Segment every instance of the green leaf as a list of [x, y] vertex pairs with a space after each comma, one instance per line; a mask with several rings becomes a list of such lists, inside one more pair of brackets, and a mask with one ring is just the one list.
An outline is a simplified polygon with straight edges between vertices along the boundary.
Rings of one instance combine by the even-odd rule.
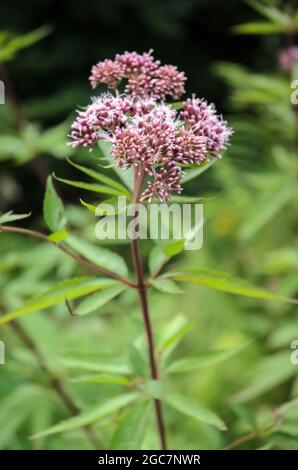
[[0, 324], [6, 323], [14, 319], [28, 314], [34, 312], [46, 309], [52, 306], [65, 302], [66, 299], [70, 300], [84, 296], [97, 290], [105, 288], [111, 284], [111, 279], [104, 279], [88, 278], [84, 278], [73, 278], [53, 285], [51, 289], [45, 293], [32, 298], [25, 302], [22, 307], [15, 309], [4, 315], [0, 316]]
[[251, 22], [247, 23], [235, 26], [232, 29], [233, 32], [237, 34], [253, 34], [251, 35], [258, 34], [256, 35], [262, 34], [267, 35], [265, 34], [270, 34], [281, 33], [285, 32], [285, 26], [281, 24], [277, 24], [268, 22]]
[[246, 0], [248, 4], [263, 16], [268, 19], [275, 23], [280, 24], [286, 26], [288, 26], [290, 22], [290, 17], [286, 14], [281, 11], [277, 8], [276, 7], [262, 4], [260, 1], [254, 0]]
[[21, 214], [14, 214], [12, 210], [1, 215], [0, 216], [0, 225], [4, 225], [6, 223], [14, 221], [19, 220], [30, 217], [31, 213]]
[[65, 179], [58, 177], [54, 174], [54, 178], [58, 181], [71, 186], [93, 192], [119, 196], [124, 194], [120, 191], [109, 186], [101, 185], [92, 183], [88, 183], [77, 181], [76, 181]]
[[136, 401], [140, 394], [134, 393], [129, 393], [127, 394], [120, 395], [117, 397], [113, 398], [98, 406], [90, 410], [83, 412], [78, 415], [67, 420], [62, 421], [59, 423], [31, 437], [34, 439], [44, 436], [76, 430], [88, 425], [95, 423], [103, 418], [128, 405], [134, 401]]
[[72, 235], [66, 238], [66, 244], [85, 258], [98, 266], [99, 266], [124, 276], [128, 275], [128, 269], [124, 260], [121, 256], [105, 248], [103, 248], [97, 245], [93, 245], [86, 241], [78, 238]]
[[222, 291], [243, 296], [267, 300], [280, 301], [291, 303], [298, 303], [298, 300], [292, 299], [276, 294], [270, 292], [257, 287], [244, 280], [232, 276], [228, 274], [204, 268], [199, 269], [194, 268], [187, 271], [170, 272], [163, 276], [168, 277], [175, 280], [185, 282], [189, 282]]
[[185, 415], [193, 418], [200, 422], [202, 422], [214, 426], [220, 430], [226, 430], [226, 425], [215, 413], [187, 399], [184, 394], [173, 392], [171, 387], [159, 380], [150, 380], [144, 384], [144, 391], [149, 394], [152, 398], [161, 400], [169, 406], [175, 409]]
[[121, 376], [113, 375], [89, 375], [85, 376], [82, 376], [71, 379], [70, 382], [75, 383], [95, 383], [110, 384], [125, 385], [129, 385], [131, 384], [131, 380], [129, 378]]
[[229, 350], [221, 350], [209, 351], [205, 352], [193, 357], [186, 357], [182, 359], [176, 361], [169, 365], [166, 369], [166, 373], [183, 373], [192, 371], [217, 364], [231, 357], [239, 352], [244, 346], [236, 348]]
[[85, 357], [76, 357], [72, 356], [70, 357], [60, 357], [59, 361], [61, 364], [63, 366], [70, 369], [78, 369], [87, 371], [92, 372], [115, 374], [123, 375], [124, 374], [131, 375], [131, 369], [125, 364], [121, 362], [121, 363], [107, 359], [101, 362], [99, 361], [98, 357], [94, 358], [89, 356]]
[[5, 36], [5, 41], [2, 41], [0, 52], [0, 62], [4, 62], [13, 59], [17, 53], [21, 50], [31, 46], [45, 37], [50, 33], [52, 29], [49, 26], [45, 25], [30, 32], [26, 34], [17, 36], [13, 36], [9, 33]]
[[151, 280], [150, 281], [151, 285], [159, 291], [164, 293], [175, 294], [179, 294], [183, 293], [183, 290], [177, 286], [174, 282], [169, 279], [155, 278], [157, 279]]
[[45, 195], [43, 207], [43, 213], [45, 222], [50, 230], [53, 232], [58, 232], [62, 230], [66, 223], [66, 221], [63, 204], [54, 187], [52, 180], [52, 176], [49, 176], [47, 180], [46, 190]]
[[116, 285], [107, 288], [97, 293], [93, 294], [85, 299], [80, 304], [76, 309], [76, 314], [81, 316], [97, 311], [103, 306], [122, 292], [126, 287], [122, 285]]
[[53, 243], [58, 244], [66, 238], [69, 234], [65, 228], [62, 229], [48, 236], [48, 240]]
[[91, 204], [84, 201], [85, 200], [80, 199], [80, 203], [85, 207], [91, 212], [95, 214], [97, 210], [97, 206]]
[[161, 245], [161, 247], [164, 253], [167, 257], [171, 257], [176, 255], [180, 253], [184, 250], [184, 240], [176, 240], [168, 242], [164, 245]]
[[92, 178], [103, 184], [107, 186], [111, 186], [119, 191], [124, 195], [130, 196], [130, 194], [126, 188], [121, 184], [111, 178], [92, 169], [88, 168], [85, 167], [75, 163], [71, 160], [67, 159], [68, 163], [70, 164], [77, 169], [86, 174]]
[[181, 184], [184, 184], [194, 179], [199, 176], [207, 170], [216, 163], [219, 159], [217, 158], [212, 158], [212, 159], [205, 163], [200, 165], [198, 168], [190, 169], [192, 170], [187, 171], [181, 182]]
[[169, 257], [165, 255], [164, 251], [159, 246], [155, 246], [150, 253], [149, 258], [149, 262], [148, 260], [150, 273], [153, 277], [155, 273], [159, 272], [163, 266], [167, 261]]
[[135, 375], [143, 377], [148, 375], [148, 366], [147, 361], [143, 354], [140, 350], [135, 344], [131, 344], [129, 348], [129, 358], [132, 370]]
[[174, 348], [178, 345], [184, 336], [194, 327], [194, 323], [189, 323], [185, 316], [180, 315], [175, 317], [172, 321], [168, 323], [164, 331], [161, 333], [159, 341], [159, 347], [163, 352], [164, 357], [164, 352], [168, 352], [168, 351], [172, 352]]
[[150, 408], [148, 402], [144, 402], [138, 404], [132, 409], [127, 412], [120, 423], [112, 438], [111, 445], [108, 447], [112, 450], [129, 450], [138, 449], [142, 448], [142, 446], [148, 426], [148, 423], [150, 415]]

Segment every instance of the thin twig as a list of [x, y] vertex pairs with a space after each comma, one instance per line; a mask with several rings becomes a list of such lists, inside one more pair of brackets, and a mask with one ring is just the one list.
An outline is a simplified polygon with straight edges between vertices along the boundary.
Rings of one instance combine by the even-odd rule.
[[[152, 326], [149, 311], [147, 293], [147, 286], [144, 279], [144, 275], [142, 261], [140, 254], [138, 239], [132, 239], [131, 245], [132, 249], [132, 255], [134, 267], [138, 282], [138, 290], [140, 302], [144, 323], [148, 345], [151, 376], [152, 380], [158, 380], [159, 376], [158, 368], [154, 350], [154, 340]], [[162, 450], [166, 450], [166, 440], [164, 423], [163, 418], [161, 401], [157, 399], [154, 399], [154, 404], [158, 430]], [[135, 171], [135, 188], [133, 198], [133, 203], [138, 203], [141, 189], [143, 176], [138, 174], [137, 168]]]
[[[105, 269], [97, 266], [90, 262], [73, 252], [63, 244], [59, 244], [51, 243], [56, 247], [63, 252], [88, 269], [96, 272], [118, 281], [124, 284], [129, 287], [137, 288], [137, 285], [128, 279], [111, 271]], [[44, 233], [28, 229], [12, 226], [0, 226], [0, 231], [7, 232], [12, 232], [26, 235], [45, 241], [49, 242], [48, 236]]]
[[[71, 397], [66, 391], [60, 378], [53, 375], [49, 367], [42, 354], [26, 331], [15, 321], [11, 321], [10, 325], [14, 332], [35, 357], [40, 367], [49, 378], [50, 376], [50, 384], [52, 388], [62, 401], [67, 409], [71, 415], [76, 415], [81, 412], [75, 403]], [[86, 426], [82, 428], [91, 444], [96, 449], [102, 448], [98, 438], [90, 426], [86, 425]]]

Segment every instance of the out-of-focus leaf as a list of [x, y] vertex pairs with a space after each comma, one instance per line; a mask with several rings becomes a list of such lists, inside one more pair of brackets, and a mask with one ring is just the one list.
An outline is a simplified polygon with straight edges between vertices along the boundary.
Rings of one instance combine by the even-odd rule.
[[143, 377], [148, 375], [148, 366], [147, 361], [139, 347], [134, 344], [131, 344], [129, 348], [129, 361], [130, 359], [131, 368], [134, 374]]
[[6, 223], [12, 222], [18, 220], [24, 219], [30, 217], [31, 213], [23, 214], [14, 214], [13, 211], [10, 211], [1, 215], [0, 216], [0, 225], [4, 225]]
[[86, 241], [78, 238], [72, 235], [66, 238], [66, 244], [70, 246], [74, 250], [91, 262], [99, 266], [124, 276], [128, 274], [128, 269], [124, 260], [121, 256], [107, 249], [101, 247], [97, 245], [93, 245]]
[[203, 164], [201, 164], [198, 168], [194, 168], [189, 170], [187, 169], [185, 174], [180, 184], [184, 184], [194, 179], [199, 176], [206, 171], [218, 161], [218, 158], [212, 158], [207, 162]]
[[88, 357], [80, 357], [72, 356], [68, 357], [60, 357], [59, 361], [61, 365], [67, 368], [72, 369], [77, 369], [92, 372], [106, 373], [123, 375], [131, 375], [131, 370], [128, 365], [122, 362], [116, 361], [112, 361], [108, 359], [101, 361], [97, 358]]
[[117, 285], [111, 286], [97, 293], [91, 295], [81, 302], [79, 306], [76, 309], [76, 314], [81, 316], [97, 311], [104, 305], [121, 293], [125, 289], [124, 285]]
[[50, 230], [54, 233], [62, 230], [66, 223], [66, 219], [64, 211], [64, 206], [62, 201], [55, 190], [51, 176], [48, 176], [47, 183], [45, 195], [43, 207], [43, 213], [45, 222]]
[[155, 278], [157, 279], [151, 280], [150, 281], [151, 285], [156, 289], [161, 292], [171, 294], [179, 294], [183, 293], [183, 290], [177, 286], [177, 284], [169, 279]]
[[202, 368], [214, 365], [219, 363], [233, 356], [239, 352], [244, 346], [236, 348], [229, 350], [222, 350], [208, 351], [200, 354], [194, 357], [187, 357], [178, 360], [170, 364], [166, 369], [166, 373], [181, 373], [193, 371]]
[[270, 5], [266, 5], [257, 0], [246, 0], [247, 3], [258, 12], [263, 16], [273, 22], [279, 24], [286, 26], [290, 25], [290, 17], [286, 14], [275, 7]]
[[260, 22], [252, 22], [239, 25], [232, 27], [232, 31], [237, 34], [253, 34], [251, 35], [258, 34], [256, 35], [262, 34], [266, 35], [267, 34], [284, 33], [286, 29], [284, 25], [275, 23], [268, 22], [264, 22], [258, 21]]
[[14, 319], [28, 314], [34, 312], [46, 309], [57, 304], [65, 302], [66, 299], [70, 300], [84, 296], [97, 290], [102, 289], [110, 285], [111, 281], [110, 279], [104, 279], [88, 278], [75, 278], [60, 282], [56, 284], [47, 292], [32, 298], [24, 303], [22, 307], [16, 309], [4, 315], [0, 316], [0, 324], [6, 323]]
[[48, 240], [52, 242], [53, 243], [58, 244], [66, 238], [69, 234], [65, 228], [64, 228], [60, 230], [56, 232], [55, 232], [48, 236]]
[[82, 376], [71, 379], [70, 382], [75, 383], [95, 383], [110, 384], [125, 385], [129, 385], [131, 384], [131, 380], [126, 377], [115, 375], [84, 375], [86, 376]]
[[191, 269], [190, 268], [186, 271], [169, 272], [163, 277], [168, 277], [175, 280], [185, 282], [189, 282], [222, 291], [243, 296], [267, 300], [279, 301], [291, 303], [298, 303], [298, 300], [292, 299], [276, 294], [270, 292], [257, 287], [244, 280], [234, 277], [228, 274], [204, 268], [199, 269], [195, 268]]
[[148, 424], [150, 413], [150, 408], [146, 402], [143, 402], [138, 404], [132, 409], [128, 411], [122, 419], [112, 438], [112, 440], [109, 448], [119, 450], [127, 450], [140, 449], [144, 440]]
[[150, 273], [153, 277], [157, 271], [158, 272], [167, 261], [169, 258], [159, 246], [155, 246], [151, 251], [149, 257], [149, 262], [148, 260]]
[[17, 53], [21, 50], [31, 46], [45, 37], [51, 32], [51, 28], [49, 26], [45, 25], [24, 35], [14, 36], [10, 34], [6, 35], [5, 41], [2, 41], [0, 52], [0, 62], [4, 62], [13, 59]]
[[62, 421], [59, 423], [31, 437], [34, 439], [44, 436], [53, 434], [66, 432], [75, 430], [94, 423], [122, 408], [130, 404], [134, 401], [136, 401], [140, 394], [134, 393], [129, 393], [127, 394], [123, 394], [111, 399], [100, 405], [90, 410], [83, 412], [78, 415], [67, 420]]

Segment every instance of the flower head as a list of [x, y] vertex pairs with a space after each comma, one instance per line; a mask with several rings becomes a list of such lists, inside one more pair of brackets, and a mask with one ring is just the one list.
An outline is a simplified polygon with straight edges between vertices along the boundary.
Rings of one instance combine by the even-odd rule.
[[181, 112], [163, 102], [167, 97], [177, 99], [184, 93], [185, 74], [172, 65], [161, 65], [150, 53], [125, 52], [117, 55], [113, 60], [105, 60], [95, 65], [92, 69], [90, 79], [92, 88], [104, 83], [110, 88], [116, 88], [125, 79], [124, 95], [117, 90], [115, 94], [105, 93], [94, 99], [85, 110], [79, 112], [71, 128], [72, 147], [82, 146], [91, 148], [100, 140], [105, 139], [112, 143], [111, 153], [116, 165], [124, 169], [135, 167], [147, 182], [140, 199], [151, 201], [155, 196], [162, 201], [168, 200], [172, 193], [181, 193], [182, 165], [200, 165], [211, 156], [218, 157], [226, 147], [232, 132], [225, 121], [218, 115], [214, 106], [207, 103], [205, 99], [191, 98], [184, 102]]
[[278, 62], [280, 67], [283, 71], [287, 72], [291, 71], [296, 64], [298, 64], [298, 47], [296, 46], [291, 46], [293, 47], [283, 48], [278, 51]]

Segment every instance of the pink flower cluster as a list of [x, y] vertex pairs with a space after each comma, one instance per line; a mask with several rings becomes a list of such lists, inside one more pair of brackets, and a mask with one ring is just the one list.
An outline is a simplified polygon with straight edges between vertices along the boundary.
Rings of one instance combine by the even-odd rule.
[[297, 46], [293, 46], [291, 47], [283, 48], [278, 51], [278, 62], [280, 67], [283, 71], [288, 72], [292, 70], [294, 66], [298, 64], [298, 48]]
[[99, 84], [104, 84], [113, 89], [117, 88], [122, 80], [126, 80], [125, 93], [140, 97], [150, 96], [156, 99], [164, 99], [168, 96], [175, 99], [179, 99], [185, 92], [184, 85], [186, 78], [184, 72], [178, 71], [177, 66], [169, 65], [160, 66], [160, 61], [156, 61], [150, 53], [139, 54], [135, 52], [126, 52], [123, 54], [117, 54], [114, 60], [105, 60], [93, 66], [91, 72], [90, 79], [91, 87], [96, 88]]
[[[116, 89], [116, 94], [105, 93], [97, 98], [83, 111], [79, 111], [71, 129], [72, 147], [84, 146], [91, 149], [100, 139], [109, 140], [112, 144], [112, 155], [116, 165], [125, 169], [135, 166], [140, 174], [148, 176], [147, 185], [142, 194], [142, 200], [151, 201], [155, 196], [161, 201], [167, 201], [173, 193], [181, 193], [182, 168], [186, 165], [199, 165], [208, 160], [209, 156], [218, 157], [227, 145], [232, 131], [221, 117], [217, 115], [214, 105], [209, 105], [205, 100], [193, 97], [182, 103], [180, 112], [165, 104], [161, 100], [166, 94], [174, 97], [183, 90], [184, 75], [173, 66], [162, 66], [149, 54], [126, 53], [116, 56], [114, 61], [105, 60], [92, 68], [91, 82], [94, 86], [101, 82], [113, 88], [124, 76], [129, 78], [126, 88], [126, 93], [120, 94]], [[146, 74], [151, 76], [159, 77], [153, 86], [152, 78], [147, 82]]]

